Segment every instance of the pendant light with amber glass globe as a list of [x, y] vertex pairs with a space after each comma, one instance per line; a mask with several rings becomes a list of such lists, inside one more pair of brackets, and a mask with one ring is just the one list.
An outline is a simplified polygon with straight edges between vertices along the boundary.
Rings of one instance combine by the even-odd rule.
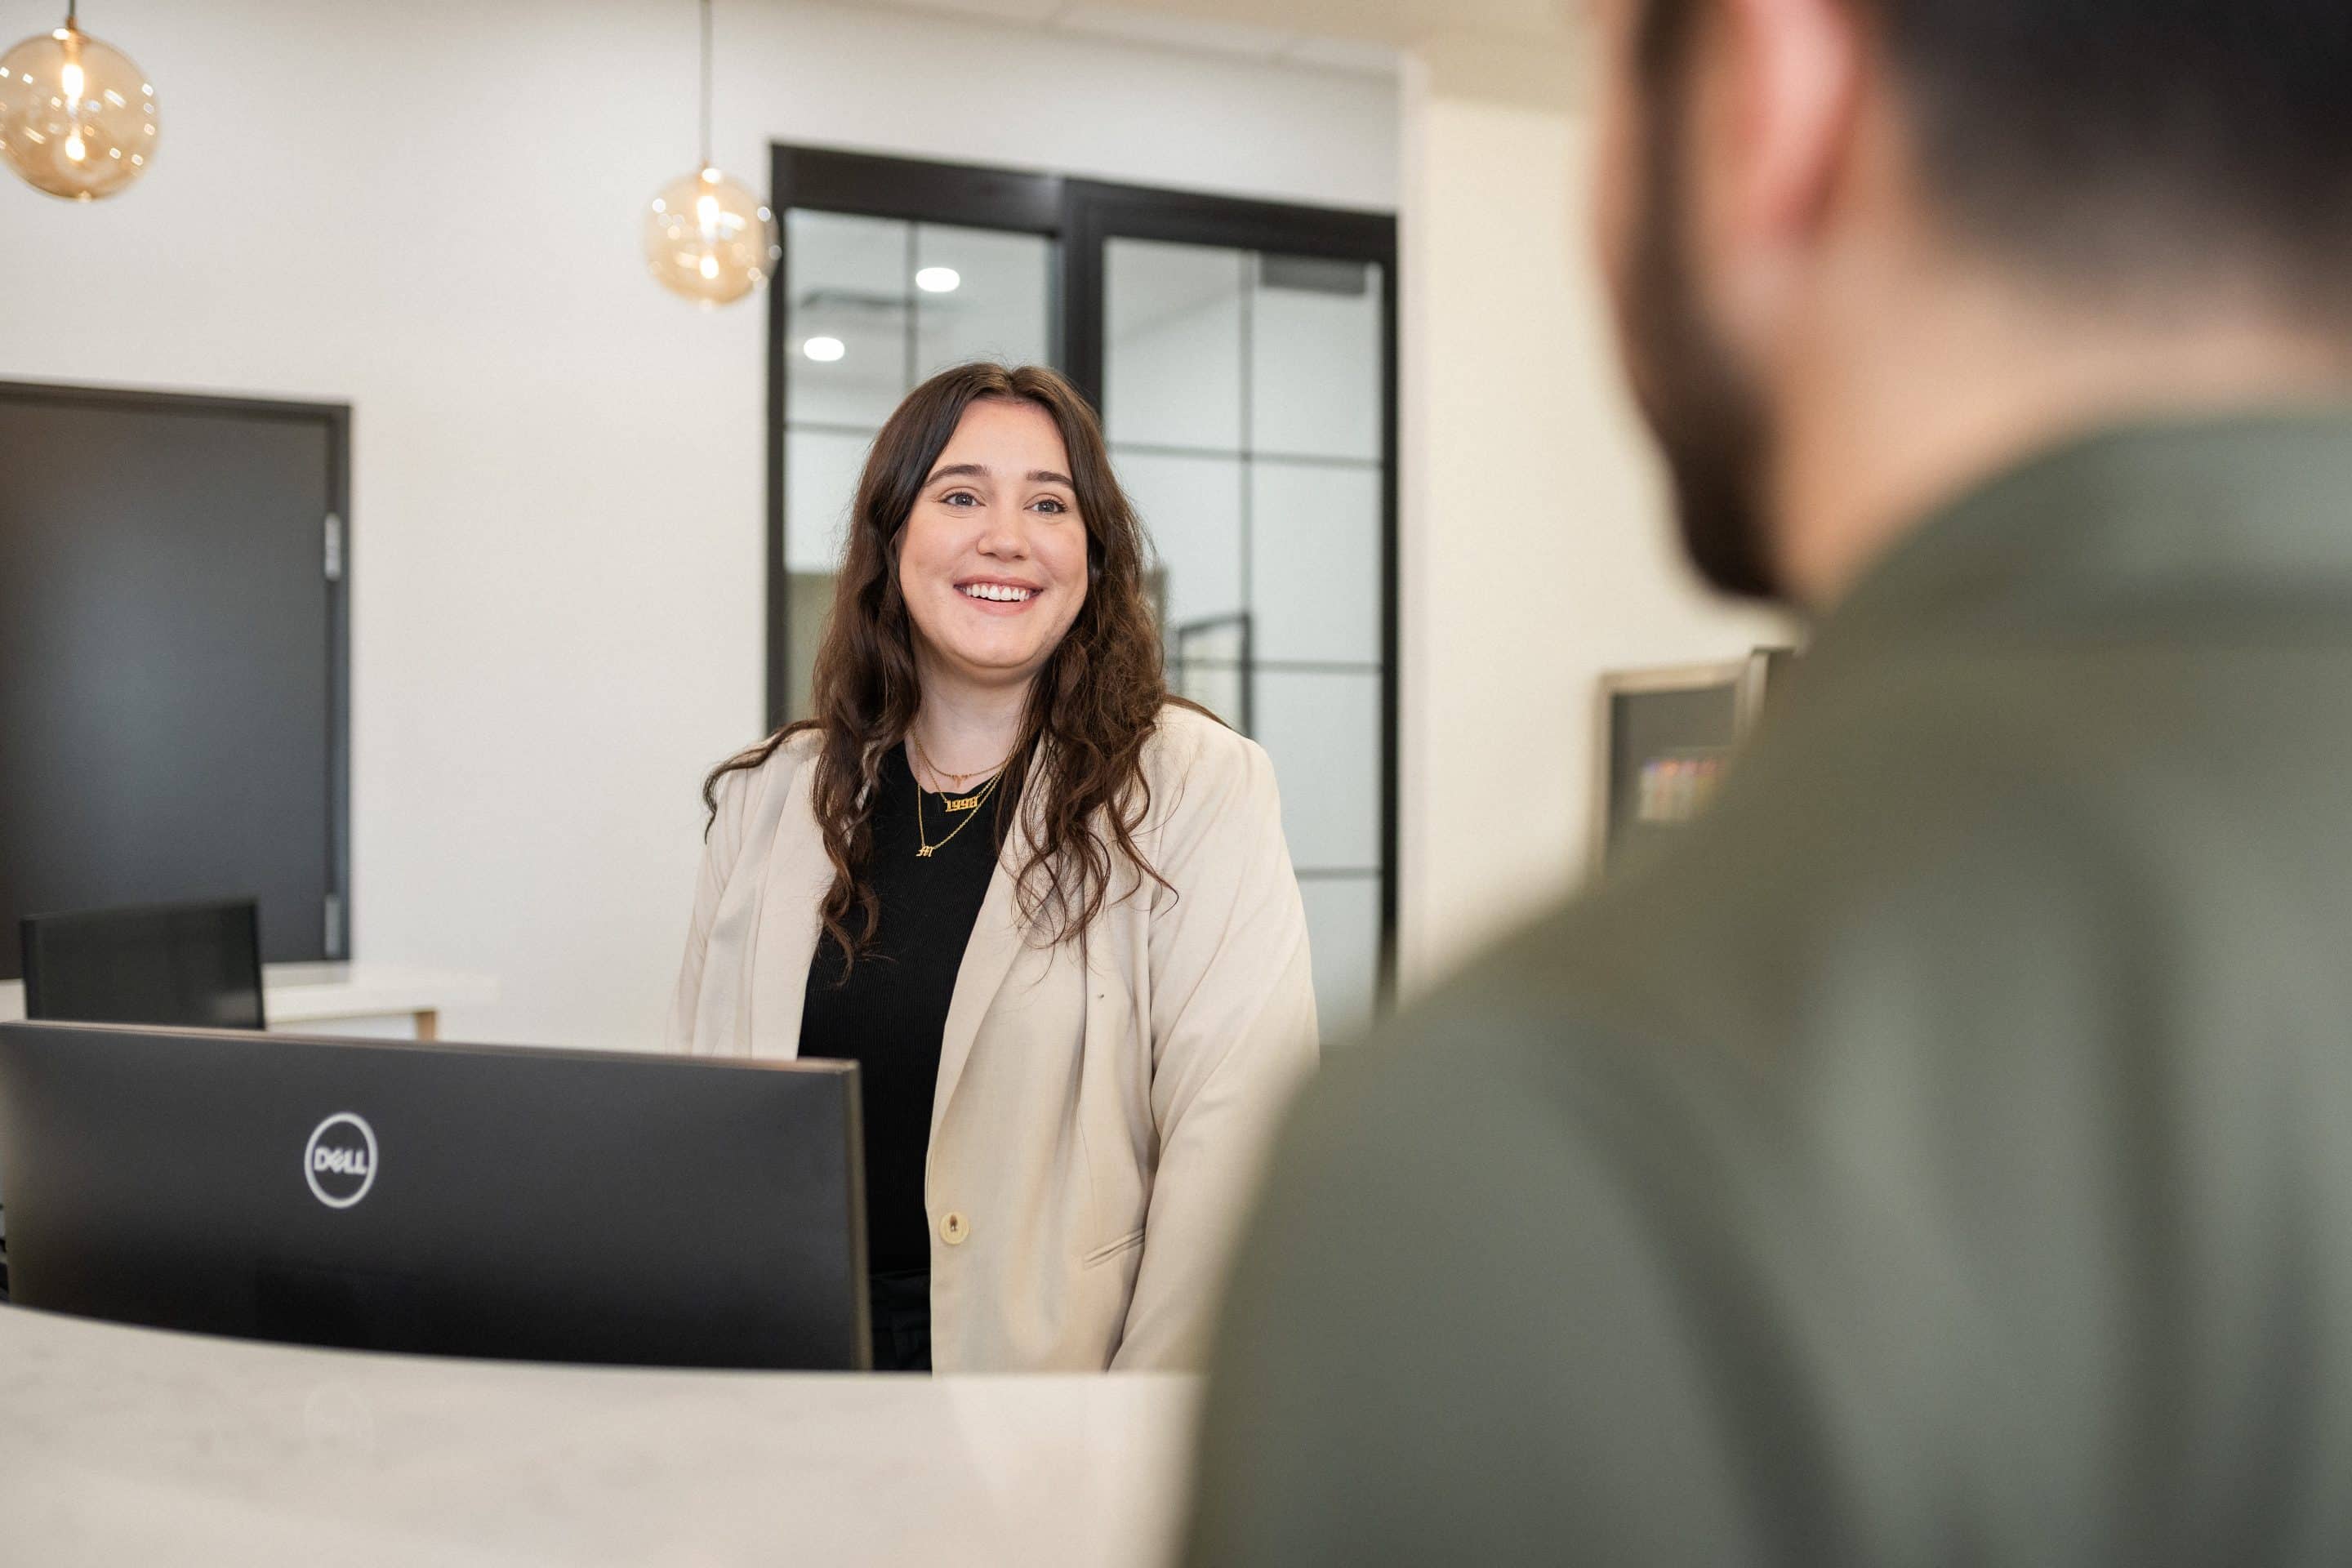
[[153, 89], [138, 67], [118, 49], [79, 30], [77, 0], [69, 0], [64, 26], [26, 39], [0, 57], [0, 153], [21, 177], [38, 190], [64, 199], [86, 202], [115, 195], [141, 176], [154, 158], [158, 121]]
[[651, 275], [670, 290], [709, 308], [740, 300], [765, 284], [781, 252], [773, 213], [757, 193], [719, 171], [711, 160], [711, 0], [701, 0], [701, 79], [700, 159], [696, 171], [669, 183], [652, 200], [642, 221], [645, 253]]

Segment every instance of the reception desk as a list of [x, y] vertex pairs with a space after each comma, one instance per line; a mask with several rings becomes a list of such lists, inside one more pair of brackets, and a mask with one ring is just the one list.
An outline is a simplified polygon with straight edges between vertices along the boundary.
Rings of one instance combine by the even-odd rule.
[[[442, 1009], [455, 1006], [484, 1006], [496, 1003], [500, 990], [495, 979], [479, 975], [372, 963], [323, 963], [264, 965], [263, 976], [264, 1016], [272, 1029], [362, 1037], [438, 1038]], [[0, 982], [0, 1023], [26, 1016], [22, 981]]]
[[641, 1371], [463, 1362], [298, 1349], [131, 1329], [0, 1307], [0, 1562], [47, 1564], [150, 1563], [181, 1568], [332, 1568], [512, 1565], [933, 1564], [1160, 1568], [1175, 1542], [1196, 1382], [1175, 1376], [943, 1378]]

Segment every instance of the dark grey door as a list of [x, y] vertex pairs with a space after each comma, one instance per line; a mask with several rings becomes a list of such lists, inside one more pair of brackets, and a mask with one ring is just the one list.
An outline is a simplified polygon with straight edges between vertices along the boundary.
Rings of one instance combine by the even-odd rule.
[[259, 899], [263, 957], [278, 962], [339, 957], [342, 786], [340, 587], [330, 576], [329, 520], [340, 505], [342, 410], [0, 388], [0, 978], [19, 974], [16, 921], [26, 913], [248, 895]]

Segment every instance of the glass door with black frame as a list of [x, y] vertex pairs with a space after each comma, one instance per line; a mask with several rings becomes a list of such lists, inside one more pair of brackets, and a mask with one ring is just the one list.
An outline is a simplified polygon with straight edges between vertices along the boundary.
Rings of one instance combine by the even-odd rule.
[[1150, 530], [1160, 564], [1154, 581], [1172, 686], [1263, 743], [1274, 762], [1284, 797], [1285, 826], [1307, 912], [1325, 1037], [1343, 1037], [1370, 1021], [1380, 993], [1384, 853], [1385, 295], [1382, 266], [1212, 245], [1111, 237], [1103, 258], [1104, 412], [1114, 459]]

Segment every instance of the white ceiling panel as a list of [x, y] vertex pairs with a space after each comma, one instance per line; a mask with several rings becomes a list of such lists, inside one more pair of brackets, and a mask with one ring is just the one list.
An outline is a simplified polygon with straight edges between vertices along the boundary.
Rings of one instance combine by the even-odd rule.
[[1405, 49], [1476, 41], [1499, 49], [1538, 49], [1547, 60], [1572, 39], [1572, 0], [866, 0], [908, 9], [1116, 39], [1154, 47], [1287, 64], [1357, 75], [1394, 76]]
[[1047, 24], [1069, 5], [1069, 0], [891, 0], [898, 8], [937, 12], [979, 19], [1034, 26]]
[[1298, 37], [1280, 58], [1295, 63], [1338, 71], [1373, 76], [1393, 76], [1401, 69], [1401, 50], [1387, 44], [1351, 39], [1310, 37]]
[[1120, 5], [1077, 4], [1068, 6], [1054, 19], [1060, 29], [1163, 47], [1206, 51], [1262, 59], [1272, 59], [1299, 40], [1295, 29], [1268, 27], [1244, 22], [1198, 17]]

